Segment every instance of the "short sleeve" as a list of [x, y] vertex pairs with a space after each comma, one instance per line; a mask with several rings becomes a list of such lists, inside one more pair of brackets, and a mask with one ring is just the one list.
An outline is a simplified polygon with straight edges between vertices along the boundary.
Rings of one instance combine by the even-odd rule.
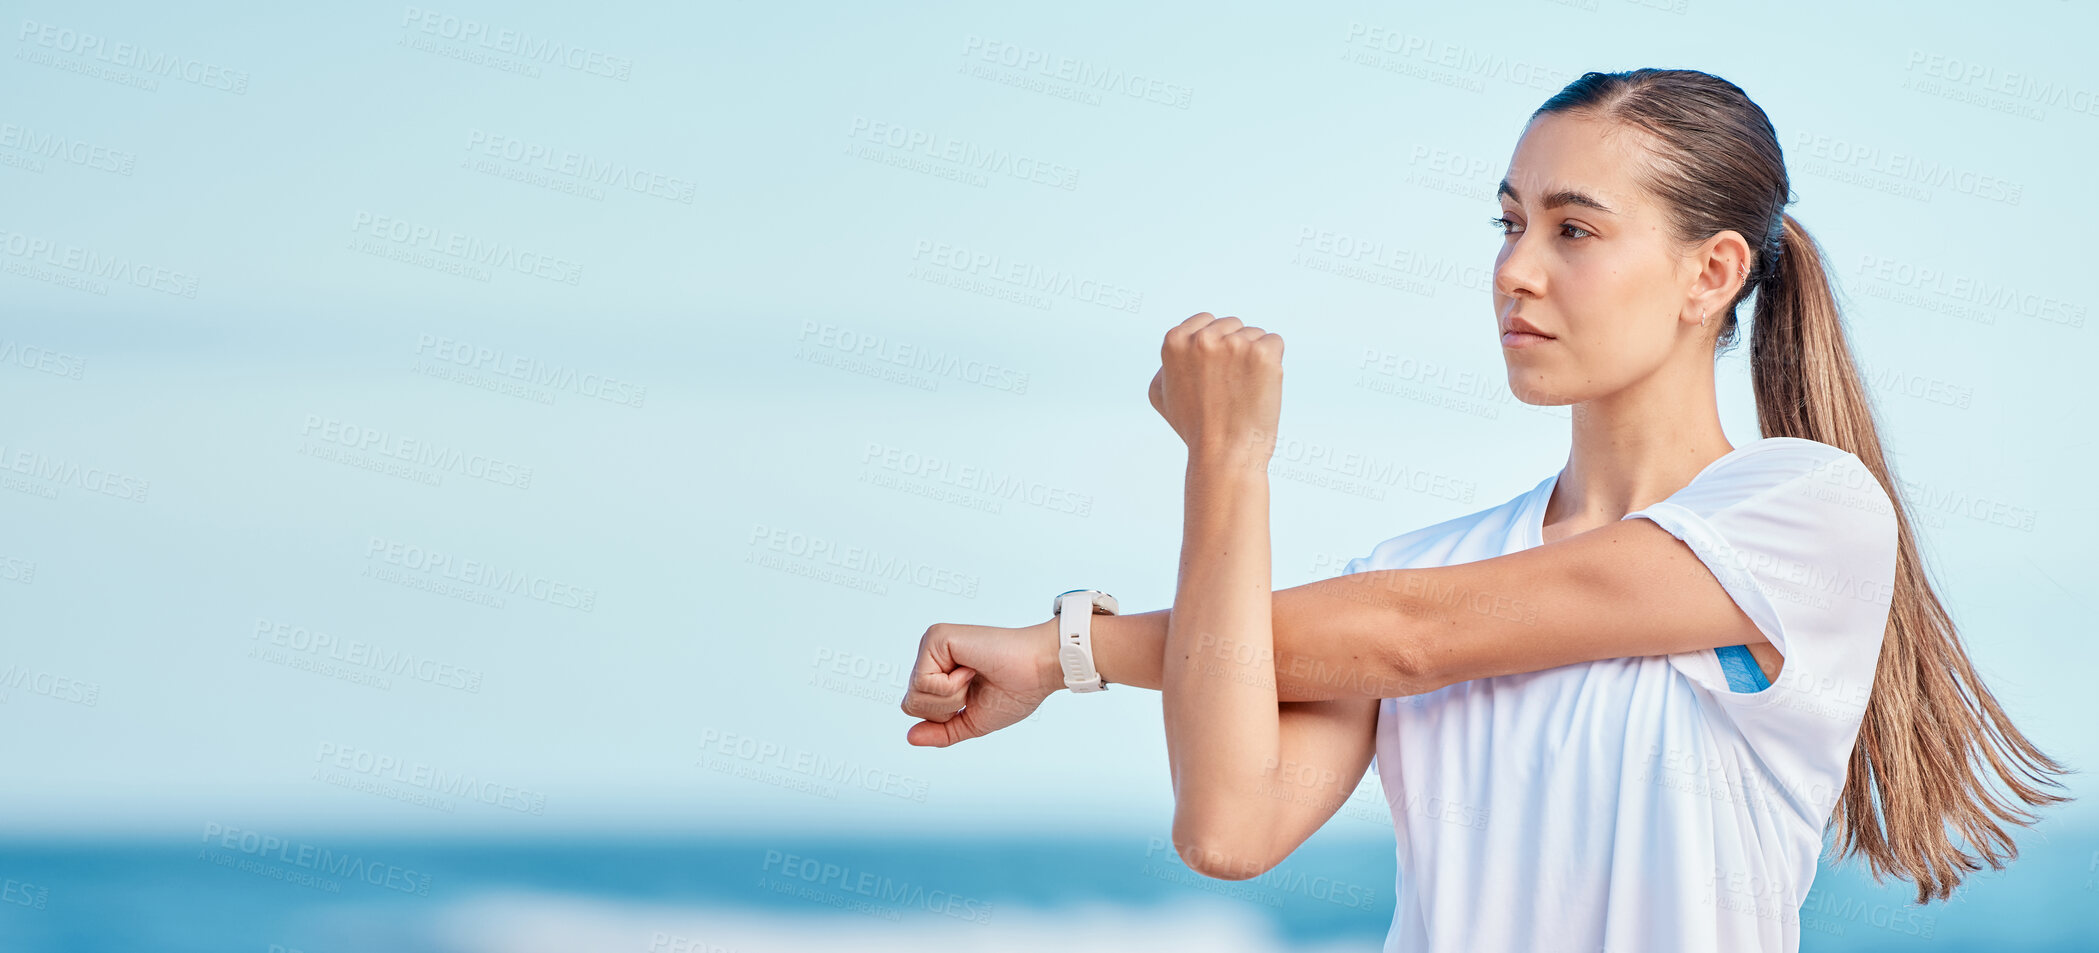
[[1413, 568], [1422, 562], [1426, 545], [1437, 541], [1438, 537], [1449, 527], [1446, 523], [1421, 528], [1384, 540], [1373, 547], [1369, 553], [1350, 559], [1340, 574], [1345, 575], [1382, 569]]
[[1803, 689], [1818, 697], [1794, 701], [1846, 715], [1863, 713], [1892, 603], [1898, 530], [1890, 496], [1857, 456], [1817, 440], [1769, 437], [1740, 454], [1720, 460], [1671, 497], [1623, 517], [1649, 519], [1687, 544], [1785, 659], [1778, 684], [1759, 692], [1739, 692], [1729, 686], [1713, 649], [1670, 657], [1697, 684], [1733, 703], [1772, 703]]

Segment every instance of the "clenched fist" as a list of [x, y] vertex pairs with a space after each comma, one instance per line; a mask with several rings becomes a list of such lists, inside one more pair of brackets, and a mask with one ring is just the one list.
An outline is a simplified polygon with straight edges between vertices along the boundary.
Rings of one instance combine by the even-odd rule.
[[1201, 311], [1167, 332], [1161, 351], [1161, 367], [1150, 385], [1150, 402], [1194, 454], [1232, 453], [1265, 462], [1273, 452], [1279, 421], [1284, 342], [1280, 335], [1244, 324], [1236, 317], [1219, 318]]
[[906, 738], [910, 745], [942, 747], [988, 734], [1025, 719], [1051, 694], [1065, 687], [1056, 654], [1058, 635], [1054, 618], [1038, 625], [1016, 628], [943, 623], [932, 625], [922, 637], [902, 710], [910, 716], [926, 719], [908, 728]]

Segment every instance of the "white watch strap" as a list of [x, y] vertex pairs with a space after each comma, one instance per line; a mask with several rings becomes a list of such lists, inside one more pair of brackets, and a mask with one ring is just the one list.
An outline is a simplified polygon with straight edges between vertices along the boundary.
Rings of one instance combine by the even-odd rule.
[[1059, 645], [1058, 656], [1067, 689], [1075, 693], [1103, 691], [1108, 685], [1095, 668], [1090, 639], [1090, 621], [1094, 614], [1115, 615], [1119, 608], [1113, 596], [1098, 590], [1074, 590], [1059, 594], [1054, 601], [1054, 613], [1059, 619]]

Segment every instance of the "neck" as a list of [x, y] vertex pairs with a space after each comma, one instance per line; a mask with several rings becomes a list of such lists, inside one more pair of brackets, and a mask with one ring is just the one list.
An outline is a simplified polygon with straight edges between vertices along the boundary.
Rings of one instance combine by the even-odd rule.
[[1573, 405], [1571, 451], [1549, 501], [1544, 520], [1554, 539], [1612, 523], [1628, 513], [1664, 499], [1690, 482], [1705, 467], [1733, 449], [1723, 432], [1717, 410], [1712, 362], [1708, 361], [1683, 361], [1625, 389]]

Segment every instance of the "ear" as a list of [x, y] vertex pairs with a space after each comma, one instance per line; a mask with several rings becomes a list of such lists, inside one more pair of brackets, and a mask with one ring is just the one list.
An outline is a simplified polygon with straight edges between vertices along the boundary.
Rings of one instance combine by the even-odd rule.
[[1722, 316], [1744, 286], [1751, 264], [1750, 247], [1740, 234], [1733, 230], [1723, 230], [1696, 248], [1688, 262], [1693, 271], [1686, 301], [1684, 320], [1698, 324], [1702, 314], [1712, 318]]

